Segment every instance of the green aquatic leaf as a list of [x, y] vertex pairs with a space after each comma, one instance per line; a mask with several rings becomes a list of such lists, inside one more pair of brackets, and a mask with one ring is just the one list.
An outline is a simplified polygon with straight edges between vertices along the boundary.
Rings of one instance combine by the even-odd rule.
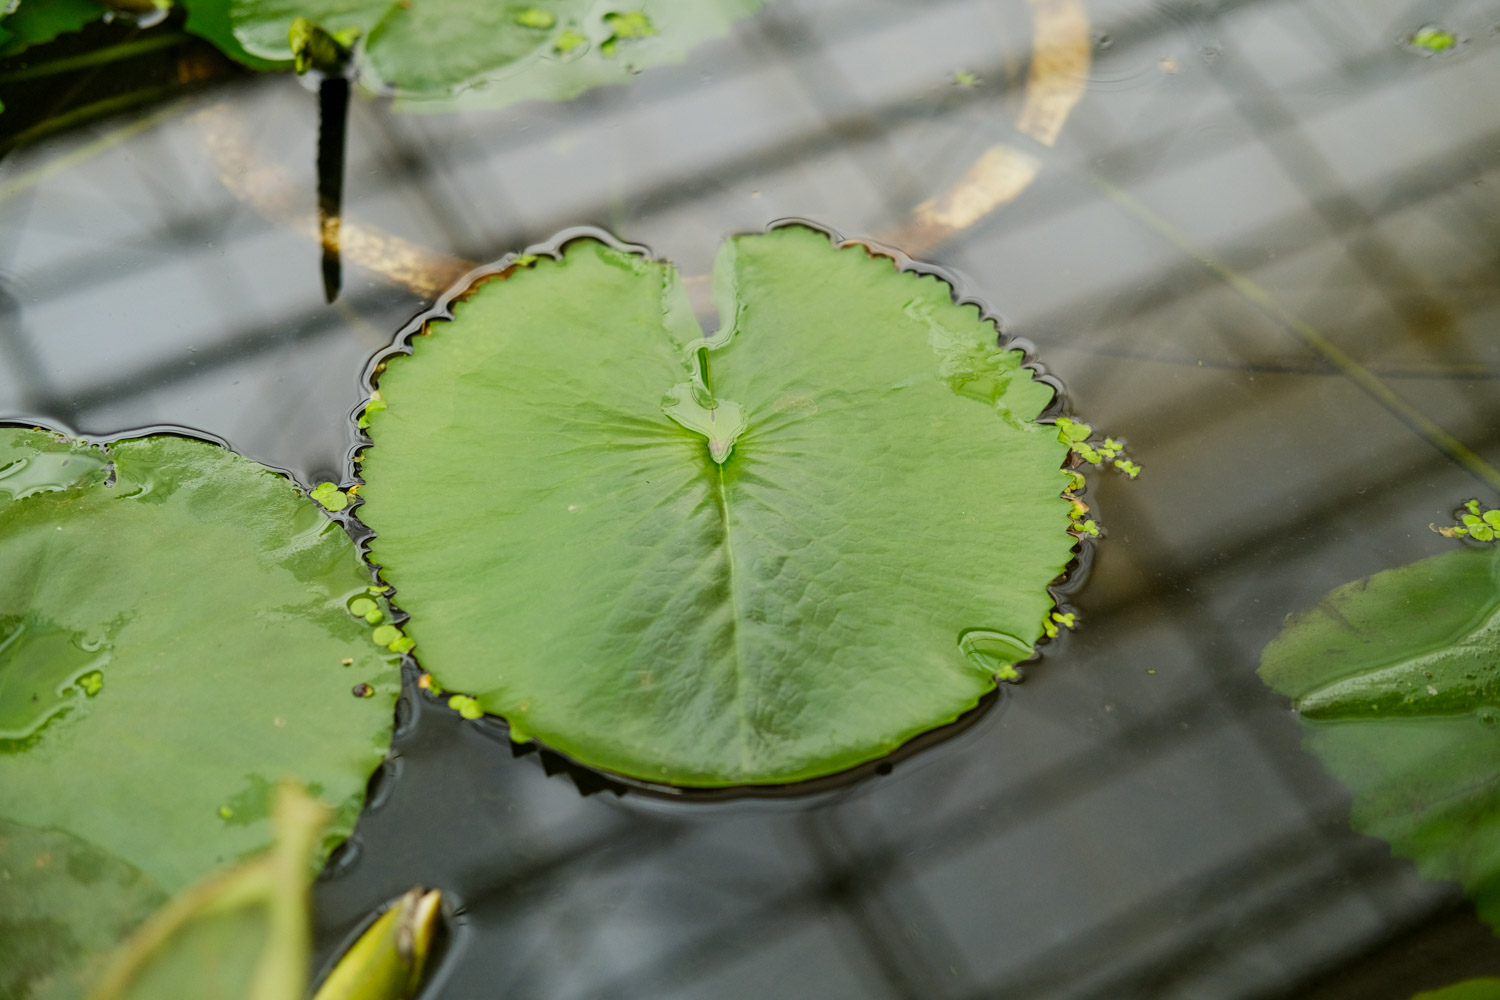
[[547, 29], [553, 27], [557, 20], [556, 14], [549, 10], [536, 7], [527, 7], [516, 12], [514, 16], [515, 23], [524, 27], [539, 29]]
[[1060, 440], [1070, 445], [1084, 441], [1090, 437], [1093, 432], [1091, 426], [1086, 423], [1075, 421], [1065, 417], [1059, 417], [1055, 422]]
[[[695, 787], [787, 782], [838, 771], [878, 757], [969, 710], [1006, 669], [1029, 656], [1053, 603], [1048, 588], [1072, 557], [1064, 442], [1037, 418], [1053, 396], [973, 305], [955, 305], [949, 285], [796, 227], [730, 240], [720, 254], [713, 281], [724, 330], [705, 336], [672, 267], [587, 240], [481, 285], [456, 306], [457, 318], [414, 338], [414, 356], [391, 358], [379, 386], [390, 407], [372, 418], [361, 513], [378, 534], [372, 549], [410, 622], [422, 664], [446, 687], [592, 767]], [[1006, 640], [965, 647], [964, 637], [976, 630]]]
[[1481, 978], [1469, 980], [1436, 990], [1423, 992], [1414, 996], [1411, 1000], [1500, 1000], [1500, 978]]
[[[553, 49], [554, 54], [565, 57], [569, 55], [588, 43], [589, 37], [573, 29], [568, 29], [559, 34], [554, 42]], [[529, 266], [535, 259], [534, 255], [524, 254], [516, 258], [515, 263], [520, 266]]]
[[[1101, 465], [1108, 462], [1132, 479], [1137, 478], [1142, 467], [1128, 458], [1124, 452], [1125, 444], [1110, 437], [1105, 437], [1101, 443], [1091, 444], [1087, 440], [1095, 433], [1090, 425], [1060, 416], [1055, 422], [1059, 441], [1065, 443], [1079, 459], [1090, 464]], [[1081, 480], [1072, 489], [1081, 487]]]
[[61, 35], [76, 31], [104, 16], [106, 8], [94, 0], [22, 0], [11, 13], [0, 15], [0, 58], [12, 56], [33, 45], [48, 42]]
[[462, 717], [472, 720], [482, 718], [485, 713], [475, 698], [461, 695], [454, 695], [447, 700], [448, 707], [459, 713]]
[[615, 58], [620, 42], [651, 37], [657, 34], [656, 28], [649, 15], [641, 9], [627, 12], [612, 12], [604, 15], [604, 24], [611, 34], [600, 44], [600, 52], [607, 58]]
[[369, 425], [370, 419], [377, 413], [386, 408], [386, 402], [377, 394], [366, 403], [363, 411], [357, 422], [358, 429], [366, 429]]
[[[724, 35], [735, 21], [755, 13], [766, 0], [648, 0], [629, 10], [601, 0], [544, 0], [530, 4], [489, 0], [253, 0], [185, 0], [192, 15], [187, 26], [221, 45], [228, 53], [263, 65], [290, 65], [293, 57], [287, 36], [295, 20], [303, 18], [332, 35], [357, 31], [364, 39], [353, 55], [360, 76], [372, 89], [390, 91], [409, 102], [432, 102], [431, 107], [475, 106], [496, 107], [526, 99], [566, 99], [599, 85], [625, 82], [643, 67], [682, 61], [688, 49], [707, 39]], [[226, 44], [222, 39], [226, 23], [232, 36]]]
[[300, 1000], [305, 994], [310, 947], [309, 886], [314, 869], [309, 862], [328, 815], [326, 810], [302, 792], [285, 786], [277, 790], [275, 805], [275, 842], [270, 851], [183, 891], [142, 925], [112, 957], [90, 994], [88, 1000], [156, 1000], [173, 997], [225, 1000]]
[[612, 12], [604, 14], [604, 23], [610, 30], [613, 37], [620, 39], [636, 39], [650, 37], [657, 33], [650, 15], [643, 10], [635, 10], [626, 12]]
[[1500, 556], [1492, 549], [1463, 549], [1383, 572], [1332, 591], [1314, 608], [1293, 617], [1263, 653], [1260, 674], [1273, 689], [1294, 699], [1304, 725], [1304, 742], [1354, 794], [1353, 823], [1357, 830], [1388, 840], [1397, 854], [1413, 860], [1426, 877], [1458, 880], [1473, 899], [1482, 919], [1500, 928]]
[[1457, 515], [1458, 524], [1450, 527], [1438, 528], [1435, 524], [1431, 525], [1432, 530], [1447, 537], [1469, 537], [1477, 541], [1489, 542], [1495, 540], [1497, 530], [1500, 530], [1500, 509], [1483, 509], [1479, 501], [1471, 498], [1462, 505], [1463, 512]]
[[316, 485], [309, 493], [309, 497], [329, 512], [336, 512], [342, 510], [348, 506], [349, 500], [348, 495], [339, 489], [337, 484], [333, 482], [323, 482]]
[[1428, 25], [1419, 29], [1410, 36], [1409, 43], [1415, 49], [1431, 54], [1448, 52], [1456, 48], [1459, 43], [1458, 37], [1450, 31], [1435, 25]]
[[[226, 55], [254, 70], [269, 71], [291, 67], [295, 63], [288, 38], [288, 51], [271, 59], [257, 55], [247, 50], [235, 33], [235, 20], [232, 15], [230, 0], [175, 0], [175, 5], [184, 9], [188, 15], [184, 24], [185, 30], [207, 40]], [[287, 17], [287, 30], [289, 34], [292, 19], [297, 16], [294, 12]]]
[[[103, 451], [40, 432], [0, 427], [0, 465], [20, 470], [0, 479], [0, 715], [0, 821], [65, 835], [169, 893], [270, 841], [269, 792], [276, 780], [296, 776], [339, 811], [333, 834], [347, 833], [388, 738], [399, 681], [395, 658], [371, 645], [368, 625], [345, 606], [370, 583], [349, 536], [285, 478], [213, 445], [169, 436], [122, 441]], [[78, 952], [54, 954], [47, 960], [64, 971], [88, 956], [81, 937]], [[0, 880], [0, 914], [16, 906], [14, 883]], [[371, 683], [382, 697], [362, 701], [349, 693], [354, 683]], [[4, 484], [25, 481], [19, 500], [3, 492]], [[115, 906], [109, 886], [99, 885], [100, 906]], [[57, 899], [75, 890], [60, 881]], [[43, 894], [37, 905], [60, 907]], [[66, 952], [67, 934], [54, 942]]]

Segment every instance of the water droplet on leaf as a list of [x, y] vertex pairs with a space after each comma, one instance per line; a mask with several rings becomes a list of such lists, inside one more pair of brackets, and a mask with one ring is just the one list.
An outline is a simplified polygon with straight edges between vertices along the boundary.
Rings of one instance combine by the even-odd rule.
[[1014, 669], [1014, 664], [1031, 658], [1036, 653], [1032, 644], [1005, 632], [983, 629], [970, 629], [961, 634], [958, 643], [960, 649], [967, 659], [977, 667], [1004, 680], [1016, 680], [1021, 675]]
[[18, 616], [0, 616], [0, 714], [0, 750], [13, 751], [26, 749], [49, 723], [71, 712], [83, 699], [98, 696], [103, 686], [103, 667], [111, 657], [103, 639], [90, 640], [86, 633], [73, 631], [34, 615]]

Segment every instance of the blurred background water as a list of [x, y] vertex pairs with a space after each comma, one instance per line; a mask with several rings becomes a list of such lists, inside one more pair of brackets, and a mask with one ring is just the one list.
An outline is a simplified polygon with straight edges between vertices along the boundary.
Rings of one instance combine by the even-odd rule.
[[[365, 362], [465, 269], [581, 225], [600, 226], [704, 276], [723, 237], [801, 216], [853, 238], [881, 239], [950, 271], [1065, 383], [1071, 408], [1127, 444], [1146, 469], [1138, 481], [1091, 476], [1107, 536], [1077, 602], [1083, 627], [1050, 645], [1023, 685], [963, 736], [836, 794], [711, 805], [592, 793], [434, 702], [414, 698], [356, 837], [318, 886], [318, 927], [326, 953], [375, 906], [417, 882], [441, 888], [461, 910], [426, 997], [1209, 998], [1400, 998], [1471, 975], [1500, 973], [1500, 947], [1453, 884], [1424, 881], [1382, 843], [1350, 831], [1348, 794], [1300, 747], [1296, 716], [1253, 672], [1284, 618], [1340, 584], [1453, 546], [1429, 530], [1468, 496], [1494, 497], [1500, 321], [1500, 10], [1466, 0], [779, 0], [685, 60], [567, 103], [420, 115], [357, 97], [349, 119], [342, 294], [327, 304], [310, 223], [316, 204], [317, 94], [305, 80], [225, 72], [191, 44], [165, 45], [135, 70], [163, 99], [11, 150], [0, 161], [0, 415], [97, 436], [168, 424], [204, 431], [304, 481], [346, 479]], [[1407, 42], [1424, 25], [1442, 25], [1460, 44], [1435, 55]], [[71, 83], [108, 95], [115, 70]], [[1, 128], [29, 128], [9, 96]]]

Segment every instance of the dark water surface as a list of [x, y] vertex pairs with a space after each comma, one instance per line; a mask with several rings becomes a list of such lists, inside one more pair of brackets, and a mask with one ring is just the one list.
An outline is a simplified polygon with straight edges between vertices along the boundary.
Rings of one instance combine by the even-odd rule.
[[[355, 841], [317, 889], [322, 943], [329, 950], [374, 907], [418, 882], [442, 889], [462, 912], [425, 997], [584, 998], [1394, 998], [1500, 968], [1500, 946], [1452, 884], [1424, 881], [1381, 842], [1350, 832], [1347, 794], [1300, 745], [1296, 718], [1253, 672], [1284, 617], [1345, 582], [1452, 547], [1427, 528], [1470, 495], [1496, 500], [1484, 463], [1500, 464], [1500, 113], [1500, 9], [1476, 2], [1233, 0], [782, 0], [686, 61], [568, 103], [424, 117], [356, 98], [349, 124], [341, 297], [326, 305], [318, 248], [301, 228], [316, 206], [317, 94], [290, 76], [242, 80], [22, 149], [0, 161], [0, 413], [100, 436], [155, 425], [191, 426], [304, 480], [345, 477], [364, 364], [456, 274], [577, 225], [601, 226], [703, 276], [723, 237], [794, 216], [899, 246], [954, 272], [1066, 384], [1072, 409], [1127, 443], [1146, 470], [1137, 482], [1097, 475], [1094, 497], [1109, 534], [1077, 603], [1083, 628], [1056, 643], [1002, 707], [957, 738], [850, 788], [808, 799], [707, 804], [590, 794], [435, 702], [414, 703]], [[1043, 25], [1077, 28], [1083, 14], [1091, 58], [1039, 84], [1030, 52]], [[973, 217], [936, 227], [919, 206], [966, 184]], [[1452, 54], [1422, 55], [1403, 41], [1429, 23], [1464, 39]], [[1457, 461], [1446, 432], [1476, 455]]]

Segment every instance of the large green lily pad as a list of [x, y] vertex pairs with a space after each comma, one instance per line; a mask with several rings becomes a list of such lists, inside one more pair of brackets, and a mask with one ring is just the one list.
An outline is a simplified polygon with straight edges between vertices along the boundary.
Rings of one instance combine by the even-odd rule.
[[694, 44], [727, 33], [733, 22], [757, 11], [766, 0], [634, 0], [627, 4], [587, 0], [421, 0], [186, 0], [191, 16], [187, 25], [252, 65], [291, 64], [288, 32], [294, 18], [304, 17], [332, 33], [355, 31], [362, 36], [354, 57], [362, 79], [375, 89], [389, 89], [407, 100], [496, 107], [526, 98], [565, 100], [597, 85], [624, 82], [644, 67], [679, 61]]
[[[361, 802], [365, 783], [386, 749], [399, 682], [395, 658], [372, 643], [369, 624], [349, 613], [346, 602], [365, 592], [370, 580], [347, 534], [288, 480], [214, 445], [171, 436], [116, 442], [107, 452], [40, 431], [0, 428], [0, 687], [0, 824], [23, 839], [0, 844], [0, 862], [37, 851], [61, 861], [64, 851], [34, 847], [54, 836], [70, 856], [103, 861], [51, 866], [58, 876], [43, 887], [0, 880], [0, 920], [29, 919], [47, 945], [29, 959], [45, 978], [19, 991], [37, 994], [93, 951], [100, 935], [76, 922], [79, 873], [96, 869], [113, 874], [84, 881], [97, 909], [131, 911], [271, 842], [267, 797], [278, 779], [298, 778], [338, 811], [333, 834], [347, 834]], [[372, 698], [351, 693], [359, 683], [370, 684]]]
[[886, 754], [913, 736], [956, 719], [1031, 652], [1074, 544], [1061, 467], [1069, 447], [1037, 417], [1054, 396], [973, 305], [955, 305], [949, 285], [796, 226], [729, 240], [718, 259], [713, 286], [724, 330], [705, 336], [673, 267], [587, 239], [480, 286], [458, 305], [453, 323], [434, 323], [379, 378], [384, 410], [372, 415], [362, 516], [378, 533], [372, 553], [409, 613], [418, 657], [442, 684], [586, 764], [639, 778], [699, 787], [789, 782], [839, 771]]
[[1259, 673], [1275, 690], [1293, 698], [1301, 714], [1305, 743], [1354, 794], [1353, 826], [1390, 842], [1396, 854], [1413, 860], [1425, 876], [1462, 882], [1484, 920], [1500, 928], [1500, 554], [1492, 549], [1464, 549], [1389, 570], [1334, 590], [1312, 609], [1290, 618], [1282, 634], [1265, 649]]

